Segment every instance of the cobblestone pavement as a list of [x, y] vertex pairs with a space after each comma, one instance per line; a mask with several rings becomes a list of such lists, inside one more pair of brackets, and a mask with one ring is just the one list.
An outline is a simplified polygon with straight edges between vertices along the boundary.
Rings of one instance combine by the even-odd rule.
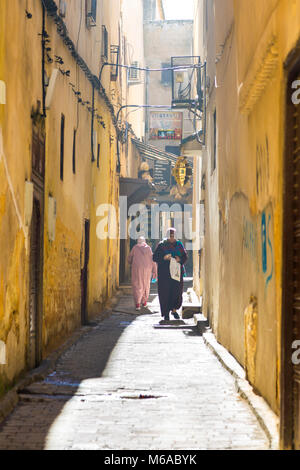
[[193, 320], [184, 320], [188, 328], [153, 328], [161, 320], [157, 298], [154, 294], [150, 308], [139, 315], [133, 313], [131, 296], [124, 295], [110, 317], [103, 321], [96, 322], [96, 327], [86, 333], [60, 358], [56, 369], [42, 382], [35, 383], [21, 392], [19, 405], [0, 427], [0, 450], [12, 449], [131, 450], [255, 449], [268, 449], [268, 441], [247, 403], [240, 398], [235, 389], [233, 377], [226, 371], [205, 344], [193, 325]]

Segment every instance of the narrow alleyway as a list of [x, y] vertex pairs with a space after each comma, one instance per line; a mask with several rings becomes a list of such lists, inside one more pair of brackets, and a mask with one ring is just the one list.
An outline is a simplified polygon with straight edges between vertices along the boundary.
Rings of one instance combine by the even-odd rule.
[[185, 321], [187, 328], [155, 328], [160, 319], [157, 295], [153, 292], [149, 310], [137, 315], [133, 312], [131, 295], [123, 295], [109, 318], [95, 323], [95, 327], [83, 335], [60, 359], [56, 369], [42, 382], [36, 383], [21, 392], [19, 405], [0, 427], [0, 449], [64, 449], [143, 450], [248, 449], [268, 449], [268, 441], [248, 405], [236, 392], [233, 378], [222, 366], [214, 355], [205, 345], [202, 338], [195, 328], [193, 319]]

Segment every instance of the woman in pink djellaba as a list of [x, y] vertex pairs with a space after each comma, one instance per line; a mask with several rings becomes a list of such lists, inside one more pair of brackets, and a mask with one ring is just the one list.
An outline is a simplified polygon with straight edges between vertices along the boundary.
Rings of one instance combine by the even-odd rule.
[[128, 261], [131, 266], [131, 278], [133, 295], [136, 307], [136, 310], [140, 310], [141, 306], [146, 308], [150, 290], [151, 279], [157, 279], [157, 266], [155, 262], [153, 262], [153, 255], [151, 247], [146, 242], [144, 237], [139, 237], [137, 244], [132, 249], [128, 257]]

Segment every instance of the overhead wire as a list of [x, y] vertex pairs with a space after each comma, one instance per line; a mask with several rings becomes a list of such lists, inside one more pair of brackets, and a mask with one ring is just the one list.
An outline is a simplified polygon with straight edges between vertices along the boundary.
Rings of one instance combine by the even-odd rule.
[[155, 72], [170, 70], [175, 70], [182, 71], [180, 70], [192, 69], [201, 68], [205, 65], [203, 64], [182, 65], [177, 66], [160, 68], [149, 68], [134, 66], [122, 64], [116, 64], [108, 62], [103, 62], [103, 66], [109, 65], [107, 66], [115, 66], [120, 67], [137, 70]]
[[[80, 9], [81, 9], [80, 15], [79, 28], [77, 36], [76, 49], [77, 53], [78, 51], [78, 49], [80, 36], [82, 21], [82, 15], [83, 5], [82, 0], [81, 1]], [[77, 63], [76, 64], [76, 85], [77, 91], [80, 87], [80, 80], [79, 67]], [[77, 116], [76, 133], [79, 127], [79, 101], [77, 104]]]

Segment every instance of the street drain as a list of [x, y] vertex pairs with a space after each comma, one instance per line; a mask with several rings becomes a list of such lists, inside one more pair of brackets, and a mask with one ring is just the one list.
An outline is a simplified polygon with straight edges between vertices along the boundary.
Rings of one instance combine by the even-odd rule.
[[141, 400], [148, 399], [155, 399], [164, 398], [163, 396], [145, 395], [141, 394], [137, 396], [123, 396], [120, 398], [125, 399]]

